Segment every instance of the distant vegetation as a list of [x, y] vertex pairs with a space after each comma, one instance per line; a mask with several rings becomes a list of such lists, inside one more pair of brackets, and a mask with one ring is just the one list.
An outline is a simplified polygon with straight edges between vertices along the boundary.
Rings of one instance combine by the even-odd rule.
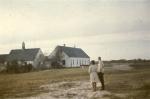
[[142, 59], [138, 58], [140, 59], [135, 59], [129, 60], [125, 59], [115, 60], [107, 61], [103, 61], [105, 62], [118, 63], [137, 63], [150, 62], [150, 60]]
[[30, 64], [25, 64], [27, 63], [22, 64], [18, 64], [18, 62], [16, 61], [12, 61], [11, 64], [7, 64], [6, 69], [6, 71], [4, 72], [9, 73], [22, 73], [29, 72], [33, 70], [33, 66]]
[[[16, 61], [12, 61], [11, 64], [7, 64], [6, 66], [1, 65], [0, 68], [0, 72], [3, 73], [24, 73], [34, 71], [38, 70], [36, 69], [35, 70], [31, 64], [25, 64], [27, 63], [22, 64], [18, 64], [18, 62]], [[137, 68], [137, 69], [150, 67], [150, 60], [142, 59], [138, 58], [140, 59], [135, 59], [129, 60], [125, 59], [115, 60], [108, 61], [104, 61], [105, 66], [108, 67], [112, 66], [112, 63], [126, 63], [130, 64], [131, 67]], [[63, 65], [61, 65], [56, 61], [52, 61], [51, 65], [52, 65], [51, 69], [55, 68], [65, 68], [61, 66]], [[43, 70], [42, 66], [41, 65], [38, 69], [39, 70]], [[49, 69], [51, 68], [43, 68], [45, 69]]]

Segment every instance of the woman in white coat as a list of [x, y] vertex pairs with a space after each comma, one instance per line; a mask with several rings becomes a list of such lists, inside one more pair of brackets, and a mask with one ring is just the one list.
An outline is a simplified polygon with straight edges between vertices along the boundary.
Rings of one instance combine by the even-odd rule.
[[89, 70], [88, 71], [90, 75], [90, 81], [92, 85], [93, 89], [93, 91], [96, 91], [96, 83], [100, 82], [97, 74], [97, 64], [96, 66], [94, 59], [92, 62], [91, 60], [91, 65], [89, 66]]

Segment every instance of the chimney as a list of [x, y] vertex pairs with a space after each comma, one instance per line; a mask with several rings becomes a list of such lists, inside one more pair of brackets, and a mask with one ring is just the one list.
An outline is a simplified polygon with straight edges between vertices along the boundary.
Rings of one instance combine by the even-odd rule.
[[66, 44], [64, 44], [64, 47], [66, 47]]
[[22, 42], [22, 49], [25, 50], [25, 44], [26, 43]]

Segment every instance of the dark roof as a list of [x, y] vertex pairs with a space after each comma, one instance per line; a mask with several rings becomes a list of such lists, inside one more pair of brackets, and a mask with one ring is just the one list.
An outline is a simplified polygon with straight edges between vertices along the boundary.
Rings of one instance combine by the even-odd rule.
[[85, 58], [89, 58], [89, 56], [80, 48], [69, 47], [63, 46], [57, 46], [58, 49], [60, 49], [64, 52], [70, 57], [74, 57]]
[[35, 58], [40, 49], [41, 48], [35, 48], [31, 49], [19, 49], [11, 50], [10, 55], [9, 53], [8, 61], [18, 60], [23, 61], [33, 61]]
[[8, 56], [8, 54], [0, 54], [0, 62], [2, 62], [6, 61], [6, 60]]

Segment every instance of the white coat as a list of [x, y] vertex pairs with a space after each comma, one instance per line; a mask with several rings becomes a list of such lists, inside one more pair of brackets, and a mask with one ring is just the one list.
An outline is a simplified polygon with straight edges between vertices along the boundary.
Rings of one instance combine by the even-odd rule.
[[97, 72], [105, 73], [104, 72], [104, 64], [100, 59], [98, 62], [98, 67]]
[[89, 71], [90, 77], [90, 81], [91, 83], [94, 82], [98, 82], [96, 83], [100, 82], [97, 74], [97, 66], [95, 65], [90, 65], [89, 68], [88, 73]]

